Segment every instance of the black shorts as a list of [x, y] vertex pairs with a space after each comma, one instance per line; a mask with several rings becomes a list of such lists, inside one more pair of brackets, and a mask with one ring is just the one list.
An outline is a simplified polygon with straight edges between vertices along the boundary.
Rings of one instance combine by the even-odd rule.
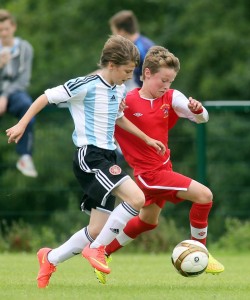
[[82, 211], [89, 215], [90, 215], [92, 208], [107, 213], [111, 213], [114, 209], [115, 207], [116, 197], [112, 195], [109, 195], [107, 199], [106, 203], [103, 207], [100, 203], [100, 202], [96, 201], [90, 197], [88, 195], [84, 194], [82, 199], [81, 200], [80, 207]]
[[115, 201], [114, 197], [111, 193], [113, 189], [129, 178], [129, 175], [123, 171], [121, 167], [116, 164], [116, 155], [115, 151], [102, 149], [92, 145], [88, 145], [77, 149], [74, 157], [73, 166], [74, 173], [84, 192], [83, 200], [86, 211], [92, 208], [100, 207], [107, 210], [111, 211], [114, 209]]

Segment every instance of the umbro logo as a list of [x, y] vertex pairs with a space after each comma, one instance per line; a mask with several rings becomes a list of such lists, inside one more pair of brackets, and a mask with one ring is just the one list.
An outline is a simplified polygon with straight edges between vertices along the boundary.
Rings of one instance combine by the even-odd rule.
[[116, 99], [114, 95], [112, 95], [111, 100], [112, 101], [116, 101]]
[[119, 229], [114, 228], [110, 228], [111, 231], [116, 234], [119, 234]]
[[143, 114], [138, 112], [133, 114], [133, 115], [137, 117], [141, 117]]
[[199, 232], [198, 234], [199, 236], [203, 236], [207, 233], [203, 231], [201, 232]]

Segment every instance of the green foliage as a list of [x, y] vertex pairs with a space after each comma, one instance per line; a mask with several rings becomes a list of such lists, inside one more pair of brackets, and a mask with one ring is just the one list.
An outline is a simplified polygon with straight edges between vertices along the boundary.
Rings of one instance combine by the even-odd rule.
[[185, 236], [185, 232], [182, 228], [178, 228], [174, 220], [172, 219], [166, 220], [165, 218], [161, 217], [158, 225], [156, 229], [144, 233], [139, 236], [132, 242], [125, 247], [123, 251], [130, 252], [135, 252], [158, 253], [162, 253], [171, 251], [180, 241], [189, 238], [189, 236]]
[[163, 0], [145, 1], [87, 1], [74, 0], [69, 4], [63, 1], [8, 0], [5, 6], [13, 12], [18, 18], [18, 34], [31, 41], [35, 51], [34, 67], [31, 90], [33, 95], [37, 96], [46, 88], [62, 83], [70, 78], [86, 74], [96, 69], [102, 47], [110, 32], [108, 21], [113, 14], [122, 9], [132, 9], [138, 16], [141, 32], [147, 35], [157, 43], [166, 47], [180, 58], [181, 64], [181, 71], [175, 82], [174, 86], [188, 94], [204, 99], [249, 99], [249, 89], [246, 88], [249, 81], [250, 71], [250, 41], [248, 31], [250, 19], [249, 14], [249, 2], [245, 0], [238, 1], [228, 0], [212, 4], [209, 0], [198, 1], [194, 0], [189, 1], [179, 0], [172, 2], [167, 2]]
[[[210, 122], [207, 127], [207, 170], [208, 186], [212, 189], [214, 197], [214, 204], [210, 215], [209, 230], [213, 232], [215, 236], [221, 236], [225, 231], [225, 217], [229, 217], [245, 220], [249, 219], [249, 195], [250, 191], [248, 182], [249, 172], [250, 151], [249, 153], [250, 138], [245, 132], [249, 122], [249, 117], [248, 113], [230, 112], [210, 113]], [[244, 141], [241, 139], [244, 135]]]
[[58, 246], [57, 237], [54, 231], [53, 227], [42, 225], [41, 228], [37, 228], [35, 229], [30, 241], [32, 249], [32, 252], [36, 252], [39, 249], [46, 246], [49, 247], [54, 248]]
[[[88, 217], [82, 213], [78, 214], [74, 211], [68, 211], [64, 213], [57, 212], [53, 214], [53, 218], [47, 225], [35, 226], [24, 222], [23, 220], [15, 221], [10, 225], [3, 219], [1, 223], [0, 240], [0, 251], [17, 252], [30, 252], [34, 253], [40, 248], [45, 246], [55, 248], [66, 241], [74, 233], [88, 224]], [[151, 231], [146, 232], [139, 236], [132, 242], [121, 249], [121, 253], [149, 253], [153, 254], [171, 252], [174, 247], [181, 241], [190, 238], [189, 232], [181, 226], [177, 225], [173, 219], [167, 220], [161, 216], [158, 227]], [[225, 221], [225, 231], [223, 236], [215, 243], [208, 243], [208, 248], [239, 253], [250, 251], [250, 221], [243, 222], [238, 219], [228, 218]]]
[[[17, 159], [13, 145], [7, 145], [5, 136], [0, 136], [0, 141], [3, 146], [0, 156], [0, 163], [2, 172], [0, 174], [1, 183], [0, 190], [0, 201], [2, 214], [8, 219], [19, 217], [21, 215], [24, 220], [28, 220], [33, 223], [37, 223], [47, 221], [49, 216], [56, 210], [64, 210], [70, 205], [69, 202], [80, 203], [81, 193], [80, 187], [74, 176], [72, 169], [72, 162], [73, 154], [75, 149], [71, 140], [72, 128], [72, 122], [69, 112], [65, 109], [53, 109], [53, 107], [49, 107], [37, 116], [34, 159], [39, 175], [38, 180], [21, 175], [16, 169], [14, 165]], [[6, 116], [1, 123], [4, 129], [14, 123], [13, 119], [8, 120]], [[7, 216], [4, 212], [8, 212]]]
[[42, 247], [41, 245], [47, 245], [56, 246], [56, 238], [53, 233], [51, 228], [44, 226], [42, 228], [36, 229], [29, 224], [24, 222], [23, 220], [15, 221], [14, 220], [10, 226], [6, 221], [7, 220], [2, 220], [1, 224], [0, 245], [0, 250], [3, 252], [7, 251], [8, 252], [34, 252], [38, 249]]
[[31, 225], [30, 222], [24, 222], [21, 218], [19, 221], [7, 222], [4, 218], [1, 222], [0, 233], [0, 251], [17, 252], [36, 252], [40, 248], [47, 246], [53, 248], [64, 242], [74, 233], [87, 225], [89, 217], [86, 214], [69, 209], [65, 212], [57, 211], [53, 213], [53, 218], [49, 221], [40, 225], [36, 224]]
[[175, 11], [174, 20], [170, 17], [171, 13], [166, 14], [167, 24], [164, 28], [165, 33], [165, 37], [168, 37], [168, 41], [162, 44], [168, 44], [169, 49], [173, 51], [180, 59], [181, 63], [181, 71], [174, 85], [191, 95], [196, 95], [202, 99], [216, 100], [217, 99], [249, 99], [249, 91], [246, 91], [247, 79], [249, 76], [249, 56], [250, 52], [249, 48], [250, 40], [247, 31], [249, 20], [249, 3], [245, 0], [238, 2], [230, 1], [216, 2], [213, 6], [209, 0], [201, 1], [187, 1], [181, 0], [174, 3]]
[[243, 252], [249, 251], [250, 249], [250, 221], [241, 221], [238, 219], [227, 218], [225, 221], [225, 225], [226, 231], [225, 233], [216, 244], [216, 247], [220, 249], [226, 249], [224, 250], [234, 251], [238, 253]]
[[26, 224], [22, 221], [17, 222], [13, 222], [12, 226], [10, 226], [3, 220], [1, 226], [2, 224], [2, 228], [0, 242], [0, 247], [1, 251], [16, 252], [29, 252], [33, 250], [31, 245], [32, 235], [32, 229], [30, 225]]

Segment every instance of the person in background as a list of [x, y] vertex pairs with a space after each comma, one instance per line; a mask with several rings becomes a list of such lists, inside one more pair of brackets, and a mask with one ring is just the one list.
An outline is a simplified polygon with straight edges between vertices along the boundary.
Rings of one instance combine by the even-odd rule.
[[109, 20], [110, 28], [113, 34], [117, 34], [127, 38], [133, 42], [137, 47], [139, 51], [140, 55], [140, 62], [138, 66], [134, 69], [133, 79], [126, 83], [128, 90], [130, 90], [136, 87], [141, 87], [142, 85], [141, 74], [142, 76], [142, 65], [146, 54], [150, 47], [154, 45], [155, 43], [147, 37], [140, 33], [139, 24], [137, 18], [134, 13], [130, 10], [121, 10], [112, 16]]
[[[0, 12], [0, 116], [3, 115], [7, 112], [20, 120], [32, 103], [30, 95], [26, 92], [30, 82], [33, 56], [33, 49], [29, 42], [18, 37], [14, 37], [17, 27], [16, 21], [13, 15], [7, 11], [1, 9]], [[24, 175], [31, 177], [37, 177], [38, 174], [33, 162], [32, 156], [33, 144], [33, 135], [34, 117], [28, 125], [26, 130], [22, 138], [16, 146], [16, 150], [19, 156], [20, 156], [16, 164], [17, 169]]]

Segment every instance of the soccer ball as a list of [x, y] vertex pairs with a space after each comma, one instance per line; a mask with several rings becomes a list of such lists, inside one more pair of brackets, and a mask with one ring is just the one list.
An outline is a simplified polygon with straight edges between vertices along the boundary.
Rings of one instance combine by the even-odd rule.
[[194, 277], [199, 275], [203, 273], [207, 267], [209, 258], [209, 254], [207, 248], [201, 243], [195, 240], [184, 240], [177, 245], [173, 250], [171, 258], [173, 264], [178, 273], [185, 277]]

